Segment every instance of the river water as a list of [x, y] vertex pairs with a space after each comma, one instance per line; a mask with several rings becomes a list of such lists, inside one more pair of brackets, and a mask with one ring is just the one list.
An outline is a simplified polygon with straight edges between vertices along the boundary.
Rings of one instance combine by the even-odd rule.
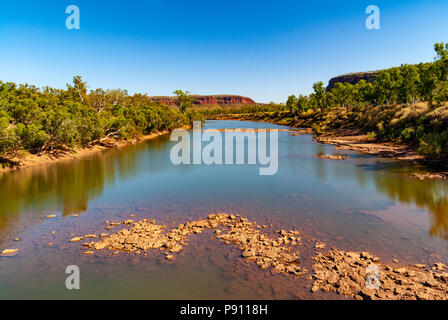
[[[342, 250], [369, 251], [386, 263], [398, 260], [398, 264], [448, 262], [448, 182], [435, 180], [421, 181], [410, 177], [411, 173], [424, 171], [420, 166], [334, 148], [314, 142], [311, 135], [291, 135], [285, 130], [278, 133], [279, 162], [277, 175], [259, 176], [259, 165], [173, 165], [170, 160], [170, 151], [174, 144], [167, 135], [139, 144], [93, 154], [84, 158], [10, 172], [0, 176], [0, 249], [20, 249], [14, 257], [0, 257], [0, 299], [51, 299], [321, 299], [342, 298], [328, 293], [311, 293], [309, 275], [301, 277], [278, 274], [271, 270], [261, 270], [253, 263], [242, 258], [238, 249], [214, 239], [212, 231], [193, 236], [174, 261], [167, 261], [159, 251], [149, 252], [147, 256], [123, 253], [115, 255], [105, 249], [92, 256], [82, 254], [82, 242], [70, 243], [71, 237], [106, 232], [104, 222], [123, 220], [134, 214], [134, 220], [149, 218], [173, 228], [181, 223], [205, 218], [208, 214], [222, 212], [239, 214], [259, 224], [273, 225], [272, 229], [296, 229], [302, 233], [301, 260], [304, 267], [311, 270], [316, 240]], [[250, 128], [290, 129], [279, 125], [243, 121], [208, 121], [203, 129]], [[67, 290], [65, 269], [70, 265], [79, 266], [81, 276], [81, 290]], [[347, 160], [326, 160], [316, 157], [320, 153], [349, 155]], [[57, 216], [52, 219], [44, 218], [51, 213]]]

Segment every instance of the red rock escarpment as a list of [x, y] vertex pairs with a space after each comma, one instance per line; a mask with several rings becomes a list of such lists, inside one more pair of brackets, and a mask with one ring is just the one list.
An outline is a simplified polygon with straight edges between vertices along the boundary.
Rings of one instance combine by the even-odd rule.
[[[199, 95], [191, 95], [190, 97], [194, 98], [194, 104], [197, 105], [243, 105], [248, 104], [253, 105], [257, 103], [250, 98], [236, 95], [207, 95], [203, 96]], [[176, 105], [177, 97], [161, 96], [151, 97], [152, 101], [158, 101], [164, 104], [169, 105]]]
[[353, 85], [361, 81], [361, 80], [365, 80], [367, 82], [373, 82], [377, 76], [379, 72], [380, 71], [374, 71], [370, 72], [363, 72], [347, 74], [338, 76], [331, 79], [330, 78], [329, 84], [327, 88], [327, 91], [329, 91], [333, 88], [336, 83], [349, 83]]

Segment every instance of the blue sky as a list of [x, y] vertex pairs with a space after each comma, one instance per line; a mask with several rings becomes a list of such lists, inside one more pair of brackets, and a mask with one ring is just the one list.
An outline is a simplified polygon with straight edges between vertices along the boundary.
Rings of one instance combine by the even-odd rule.
[[[250, 0], [203, 1], [147, 0], [110, 1], [102, 0], [9, 1], [1, 0], [0, 7], [0, 80], [63, 88], [76, 75], [82, 75], [91, 88], [120, 88], [152, 95], [169, 95], [176, 89], [188, 90], [196, 94], [238, 94], [251, 97], [260, 102], [283, 102], [290, 94], [311, 93], [313, 81], [327, 81], [335, 75], [351, 72], [381, 69], [407, 63], [415, 63], [433, 60], [433, 43], [448, 42], [448, 0], [369, 0], [346, 1]], [[366, 7], [372, 3], [381, 9], [381, 30], [369, 30], [365, 27]], [[81, 30], [70, 30], [65, 28], [66, 6], [76, 4], [81, 11]]]

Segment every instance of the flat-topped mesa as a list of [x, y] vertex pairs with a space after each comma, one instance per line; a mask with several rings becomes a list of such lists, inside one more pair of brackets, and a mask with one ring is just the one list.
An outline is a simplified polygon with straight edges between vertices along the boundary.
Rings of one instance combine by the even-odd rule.
[[331, 79], [330, 78], [329, 84], [327, 87], [327, 91], [329, 91], [333, 88], [336, 83], [349, 83], [353, 85], [356, 84], [362, 80], [364, 80], [367, 82], [373, 82], [379, 73], [381, 71], [370, 71], [368, 72], [363, 72], [346, 74], [335, 77]]
[[[194, 105], [218, 105], [222, 106], [227, 105], [254, 105], [257, 103], [250, 98], [236, 95], [191, 95], [190, 97], [194, 98]], [[154, 101], [158, 101], [161, 103], [168, 105], [175, 105], [178, 97], [164, 96], [155, 96], [150, 98]]]

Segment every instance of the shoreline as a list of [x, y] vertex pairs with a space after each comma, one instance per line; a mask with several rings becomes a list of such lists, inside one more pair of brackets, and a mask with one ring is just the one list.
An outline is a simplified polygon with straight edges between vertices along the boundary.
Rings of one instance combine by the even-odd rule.
[[97, 143], [87, 147], [79, 147], [62, 150], [57, 150], [53, 152], [46, 152], [39, 154], [27, 154], [9, 158], [5, 156], [4, 160], [14, 165], [11, 167], [0, 168], [0, 174], [11, 172], [22, 169], [48, 165], [64, 161], [76, 160], [96, 153], [115, 148], [119, 148], [144, 142], [168, 134], [177, 129], [189, 129], [191, 125], [187, 125], [171, 130], [163, 130], [144, 135], [128, 140], [107, 139], [99, 143]]
[[[448, 178], [448, 167], [443, 158], [429, 158], [419, 154], [409, 146], [397, 144], [391, 141], [382, 141], [374, 139], [370, 139], [367, 134], [361, 133], [359, 129], [346, 129], [334, 130], [318, 135], [312, 132], [311, 128], [304, 126], [297, 127], [292, 124], [283, 123], [279, 120], [265, 120], [251, 119], [244, 114], [236, 115], [219, 115], [215, 118], [210, 120], [229, 120], [246, 121], [263, 122], [288, 126], [294, 128], [301, 128], [301, 134], [312, 134], [315, 141], [319, 143], [332, 145], [339, 150], [348, 150], [355, 151], [375, 156], [395, 159], [425, 166], [427, 170], [436, 174], [442, 179]], [[434, 177], [434, 175], [429, 175], [428, 178]]]
[[[421, 179], [448, 179], [448, 169], [443, 159], [434, 159], [428, 158], [418, 153], [410, 147], [405, 145], [400, 145], [390, 141], [382, 141], [371, 139], [365, 134], [361, 133], [358, 129], [345, 129], [335, 130], [319, 135], [313, 133], [311, 129], [312, 128], [283, 123], [278, 120], [268, 120], [250, 119], [247, 114], [238, 114], [234, 115], [220, 115], [205, 120], [223, 120], [246, 121], [262, 122], [288, 126], [292, 128], [299, 129], [295, 135], [300, 134], [312, 134], [315, 141], [322, 144], [333, 145], [338, 150], [348, 150], [355, 151], [375, 156], [404, 161], [425, 166], [428, 171], [435, 174], [418, 175], [414, 177]], [[8, 167], [0, 168], [0, 174], [10, 172], [15, 170], [46, 165], [62, 161], [78, 159], [99, 152], [114, 148], [120, 148], [125, 146], [132, 145], [147, 141], [163, 135], [168, 134], [174, 130], [165, 130], [148, 134], [128, 140], [123, 140], [109, 139], [91, 146], [85, 147], [80, 147], [52, 152], [47, 152], [39, 154], [28, 154], [9, 158], [4, 156], [4, 161], [13, 164], [12, 167]], [[187, 125], [175, 129], [189, 129], [192, 125]]]
[[405, 145], [401, 145], [386, 141], [381, 141], [370, 139], [367, 134], [363, 134], [356, 130], [344, 130], [340, 131], [334, 131], [313, 137], [315, 141], [324, 144], [334, 145], [339, 150], [351, 150], [382, 157], [393, 158], [399, 160], [420, 163], [426, 160], [424, 156], [416, 153], [415, 151]]

